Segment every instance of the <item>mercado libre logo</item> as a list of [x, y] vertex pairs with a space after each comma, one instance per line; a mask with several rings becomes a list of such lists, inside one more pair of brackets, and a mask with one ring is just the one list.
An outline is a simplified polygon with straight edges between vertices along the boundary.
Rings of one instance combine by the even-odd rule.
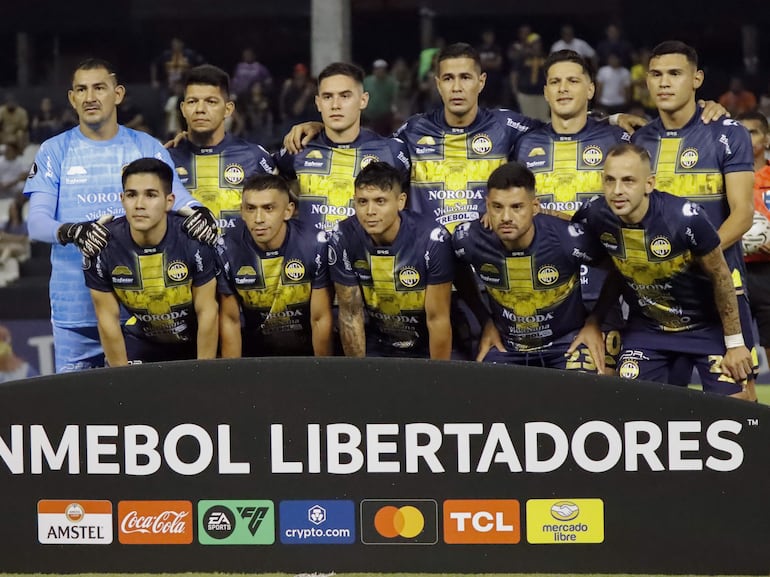
[[435, 500], [365, 500], [361, 502], [361, 539], [364, 544], [405, 544], [428, 545], [436, 544], [438, 540], [437, 504]]

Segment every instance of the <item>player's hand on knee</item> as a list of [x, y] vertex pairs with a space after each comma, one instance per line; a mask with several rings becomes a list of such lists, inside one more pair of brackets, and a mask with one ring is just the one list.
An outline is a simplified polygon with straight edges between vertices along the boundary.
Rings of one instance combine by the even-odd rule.
[[588, 350], [592, 358], [598, 374], [602, 375], [606, 372], [605, 352], [604, 339], [599, 324], [595, 322], [592, 318], [589, 318], [581, 330], [577, 333], [565, 355], [569, 356], [581, 346], [585, 346]]
[[180, 210], [179, 214], [186, 216], [182, 226], [189, 237], [199, 241], [210, 245], [214, 244], [218, 236], [218, 227], [217, 222], [212, 212], [207, 208], [203, 206], [195, 206]]
[[112, 215], [105, 215], [94, 221], [87, 221], [76, 223], [66, 223], [60, 226], [57, 232], [57, 237], [61, 245], [73, 243], [83, 255], [89, 258], [94, 258], [106, 247], [111, 234], [105, 225], [113, 219]]
[[732, 378], [737, 382], [741, 382], [747, 379], [753, 373], [753, 360], [750, 352], [744, 345], [727, 349], [721, 364], [722, 372], [726, 375]]

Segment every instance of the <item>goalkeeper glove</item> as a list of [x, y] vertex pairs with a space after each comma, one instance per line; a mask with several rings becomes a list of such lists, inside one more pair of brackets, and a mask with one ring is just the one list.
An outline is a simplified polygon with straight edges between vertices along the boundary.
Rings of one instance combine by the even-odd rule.
[[60, 226], [57, 232], [57, 237], [61, 245], [74, 243], [80, 252], [85, 256], [89, 258], [94, 258], [106, 247], [110, 236], [110, 232], [104, 225], [112, 219], [112, 215], [106, 215], [95, 221], [87, 221], [76, 223], [66, 223]]
[[212, 246], [218, 237], [218, 229], [217, 222], [212, 212], [207, 208], [203, 206], [190, 207], [191, 213], [186, 218], [183, 223], [183, 228], [189, 237]]

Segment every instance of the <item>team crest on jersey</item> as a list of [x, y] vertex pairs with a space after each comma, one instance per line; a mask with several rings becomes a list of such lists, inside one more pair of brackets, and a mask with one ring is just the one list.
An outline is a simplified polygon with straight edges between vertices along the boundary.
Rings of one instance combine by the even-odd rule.
[[187, 278], [188, 274], [188, 270], [187, 265], [183, 262], [179, 261], [175, 261], [170, 263], [167, 269], [167, 274], [168, 278], [174, 281], [178, 282], [183, 280]]
[[31, 179], [32, 178], [37, 174], [38, 170], [38, 168], [36, 162], [33, 162], [29, 172], [27, 178]]
[[540, 283], [547, 286], [551, 285], [557, 282], [559, 278], [559, 273], [556, 267], [552, 265], [544, 265], [538, 270], [537, 277]]
[[670, 241], [664, 237], [660, 236], [655, 238], [654, 238], [650, 244], [650, 250], [655, 257], [664, 258], [670, 255], [672, 249]]
[[242, 183], [245, 177], [245, 173], [243, 167], [237, 163], [233, 163], [226, 166], [224, 171], [223, 176], [226, 182], [232, 185], [238, 185]]
[[481, 133], [474, 136], [471, 143], [471, 147], [474, 152], [479, 155], [485, 155], [492, 151], [493, 144], [491, 138], [486, 133]]
[[628, 359], [623, 361], [618, 369], [618, 374], [621, 378], [632, 379], [637, 379], [640, 373], [640, 369], [637, 361], [632, 359]]
[[287, 278], [295, 282], [301, 280], [305, 275], [305, 267], [303, 263], [299, 260], [295, 259], [291, 259], [285, 264], [284, 268], [284, 272]]
[[420, 275], [418, 271], [413, 267], [408, 266], [400, 270], [398, 276], [400, 283], [404, 286], [408, 288], [412, 288], [418, 285], [420, 281]]
[[596, 145], [589, 145], [583, 150], [582, 157], [584, 163], [589, 166], [596, 166], [600, 164], [603, 159], [603, 155], [602, 151], [600, 147]]
[[379, 162], [380, 160], [376, 155], [368, 154], [366, 155], [365, 155], [361, 161], [360, 166], [361, 169], [365, 168], [368, 165], [373, 162]]
[[698, 152], [696, 148], [691, 147], [684, 150], [680, 156], [680, 159], [679, 159], [681, 167], [688, 169], [693, 167], [697, 164], [698, 160]]

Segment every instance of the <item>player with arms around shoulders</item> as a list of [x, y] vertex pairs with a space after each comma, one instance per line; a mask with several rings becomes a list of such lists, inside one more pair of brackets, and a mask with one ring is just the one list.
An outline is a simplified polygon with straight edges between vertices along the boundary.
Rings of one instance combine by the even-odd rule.
[[356, 214], [340, 223], [331, 236], [329, 246], [329, 264], [339, 304], [339, 329], [345, 355], [354, 357], [375, 356], [450, 359], [452, 344], [452, 329], [449, 316], [453, 261], [450, 238], [446, 230], [431, 219], [422, 219], [404, 209], [406, 198], [399, 171], [388, 164], [377, 162], [368, 165], [356, 176], [354, 203]]
[[[218, 339], [218, 310], [216, 298], [216, 255], [209, 245], [189, 238], [182, 229], [183, 217], [169, 212], [174, 204], [172, 189], [173, 171], [169, 165], [155, 158], [142, 158], [131, 162], [124, 170], [122, 200], [126, 215], [106, 225], [111, 239], [96, 258], [85, 260], [85, 281], [90, 291], [97, 317], [99, 334], [108, 365], [114, 367], [131, 363], [216, 358]], [[120, 305], [133, 315], [121, 328]]]
[[455, 253], [460, 260], [472, 266], [488, 294], [491, 313], [485, 324], [476, 361], [481, 361], [577, 370], [595, 370], [601, 374], [605, 369], [603, 340], [599, 325], [603, 313], [589, 317], [581, 298], [580, 281], [581, 264], [590, 260], [581, 226], [550, 215], [540, 214], [535, 191], [535, 175], [520, 163], [511, 162], [494, 170], [488, 180], [486, 205], [490, 229], [478, 222], [464, 223], [455, 230], [452, 240]]
[[[234, 227], [226, 230], [218, 249], [225, 273], [225, 286], [220, 287], [220, 313], [221, 351], [223, 357], [304, 355], [328, 356], [332, 354], [332, 319], [330, 285], [328, 270], [326, 233], [292, 217], [294, 206], [287, 181], [278, 175], [254, 175], [245, 182], [239, 220]], [[241, 315], [245, 322], [241, 328]]]
[[652, 174], [649, 155], [645, 149], [632, 144], [622, 144], [609, 152], [604, 169], [604, 196], [592, 199], [577, 212], [574, 218], [583, 223], [587, 235], [602, 246], [614, 265], [615, 273], [606, 282], [600, 299], [617, 297], [612, 288], [620, 288], [630, 309], [628, 321], [622, 337], [624, 352], [620, 355], [619, 375], [626, 378], [651, 380], [687, 387], [694, 366], [698, 371], [705, 391], [753, 400], [753, 384], [746, 382], [754, 367], [752, 356], [743, 340], [737, 301], [730, 272], [721, 248], [719, 236], [702, 206], [655, 189], [655, 178]]
[[187, 123], [186, 139], [182, 139], [169, 151], [181, 181], [195, 198], [213, 212], [223, 230], [233, 225], [239, 213], [242, 185], [247, 178], [255, 174], [275, 173], [276, 169], [271, 156], [262, 146], [248, 142], [227, 132], [224, 123], [234, 112], [235, 104], [230, 97], [230, 83], [228, 74], [216, 66], [206, 64], [191, 69], [184, 75], [184, 96], [180, 103], [181, 112]]
[[[80, 63], [74, 72], [68, 97], [79, 118], [79, 125], [45, 141], [38, 151], [23, 192], [30, 198], [28, 225], [30, 239], [53, 244], [50, 290], [56, 373], [103, 366], [104, 359], [96, 326], [97, 322], [88, 290], [83, 282], [81, 250], [85, 256], [93, 257], [107, 244], [108, 232], [103, 223], [124, 211], [120, 201], [122, 168], [133, 160], [144, 157], [156, 157], [173, 166], [167, 151], [152, 136], [120, 126], [117, 121], [117, 107], [124, 99], [125, 89], [118, 81], [112, 65], [103, 60], [89, 59]], [[176, 200], [175, 209], [186, 212], [185, 228], [191, 236], [211, 243], [216, 237], [216, 226], [213, 220], [189, 195], [176, 178], [173, 185]]]

